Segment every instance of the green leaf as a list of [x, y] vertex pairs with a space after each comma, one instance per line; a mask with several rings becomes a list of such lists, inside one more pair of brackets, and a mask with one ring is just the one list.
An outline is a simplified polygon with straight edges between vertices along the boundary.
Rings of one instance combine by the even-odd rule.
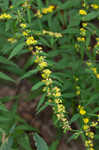
[[37, 106], [37, 112], [40, 108], [40, 107], [43, 103], [45, 99], [46, 95], [46, 94], [47, 93], [43, 94]]
[[8, 137], [1, 146], [0, 149], [1, 150], [11, 150], [13, 142], [13, 138], [12, 137]]
[[31, 70], [24, 74], [20, 79], [21, 80], [29, 77], [32, 76], [32, 75], [37, 73], [38, 71], [38, 67], [37, 69]]
[[29, 68], [32, 64], [33, 65], [34, 62], [36, 58], [32, 56], [31, 55], [24, 66], [25, 71], [28, 67]]
[[57, 147], [59, 143], [59, 140], [55, 140], [57, 141], [53, 141], [49, 148], [49, 150], [57, 150]]
[[29, 8], [27, 8], [27, 13], [28, 21], [31, 25], [31, 12]]
[[27, 134], [24, 134], [20, 136], [17, 140], [18, 140], [18, 144], [21, 145], [22, 149], [27, 150], [32, 150], [32, 147], [31, 149], [29, 138]]
[[42, 137], [40, 137], [36, 132], [33, 137], [34, 137], [36, 148], [37, 146], [37, 150], [48, 150], [48, 147], [46, 143]]
[[24, 46], [25, 44], [25, 42], [18, 44], [13, 50], [10, 55], [8, 59], [10, 59], [15, 56], [19, 53], [20, 53], [20, 52]]
[[78, 113], [76, 114], [72, 117], [70, 123], [71, 121], [71, 123], [76, 121], [80, 116]]
[[68, 140], [67, 143], [68, 143], [72, 140], [74, 139], [75, 140], [79, 137], [81, 133], [80, 132], [76, 132], [78, 133], [74, 133]]
[[0, 111], [6, 111], [7, 112], [8, 111], [5, 106], [4, 104], [0, 104]]
[[6, 64], [9, 65], [15, 65], [16, 66], [13, 62], [2, 56], [0, 56], [0, 63]]
[[94, 19], [98, 17], [99, 15], [99, 11], [95, 12], [97, 11], [94, 11], [90, 13], [84, 17], [83, 16], [83, 21], [89, 21]]
[[76, 96], [75, 93], [65, 93], [61, 96], [63, 96], [63, 98], [72, 98]]
[[0, 72], [0, 78], [6, 80], [10, 81], [15, 82], [14, 80], [4, 73]]
[[37, 114], [44, 110], [44, 109], [50, 105], [54, 105], [52, 104], [51, 104], [48, 102], [46, 102], [42, 107], [41, 106], [37, 112]]
[[33, 91], [38, 89], [44, 85], [44, 83], [40, 81], [34, 85], [31, 90]]
[[75, 8], [79, 7], [80, 3], [80, 1], [79, 0], [75, 0], [75, 3], [74, 0], [68, 0], [70, 1], [66, 1], [63, 5], [62, 3], [59, 8], [62, 9], [66, 9], [64, 10], [69, 9], [73, 7], [77, 7]]
[[32, 128], [31, 126], [27, 124], [22, 124], [24, 125], [18, 125], [15, 130], [17, 131], [21, 131], [19, 130], [24, 131], [36, 131], [36, 128]]
[[98, 102], [99, 94], [99, 93], [94, 94], [94, 92], [90, 99], [88, 99], [88, 103], [87, 101], [86, 106], [90, 104]]
[[75, 28], [69, 28], [65, 30], [61, 33], [66, 34], [75, 34], [79, 33], [79, 29]]

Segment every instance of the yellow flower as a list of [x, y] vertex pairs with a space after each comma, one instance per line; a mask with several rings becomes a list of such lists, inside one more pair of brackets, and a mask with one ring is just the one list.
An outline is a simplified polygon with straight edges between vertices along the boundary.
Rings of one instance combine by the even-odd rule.
[[42, 9], [42, 13], [45, 14], [53, 12], [53, 9], [56, 7], [54, 5], [50, 5], [48, 8], [44, 8]]
[[22, 24], [21, 22], [20, 27], [25, 28], [27, 27], [27, 25], [23, 23]]
[[44, 61], [44, 56], [36, 56], [35, 63], [39, 63]]
[[14, 8], [11, 4], [10, 9]]
[[61, 96], [61, 93], [60, 92], [56, 92], [55, 94], [54, 92], [54, 96], [57, 97]]
[[99, 41], [99, 37], [97, 37], [96, 40]]
[[80, 90], [77, 90], [76, 93], [78, 95], [80, 95]]
[[30, 46], [28, 49], [32, 51], [33, 49], [34, 48]]
[[99, 7], [97, 4], [91, 4], [91, 7], [94, 9], [98, 9]]
[[52, 12], [55, 7], [54, 5], [50, 5], [48, 8], [48, 12]]
[[60, 33], [55, 32], [57, 33], [54, 34], [56, 38], [58, 38], [62, 37], [62, 34]]
[[0, 19], [11, 19], [13, 17], [9, 14], [3, 13], [5, 14], [1, 14], [0, 17]]
[[79, 11], [79, 14], [82, 15], [87, 15], [87, 12], [86, 11], [82, 9], [82, 10]]
[[47, 62], [41, 62], [40, 64], [39, 62], [40, 69], [42, 69], [48, 66]]
[[42, 17], [42, 15], [40, 11], [41, 10], [37, 10], [36, 14], [34, 15], [37, 16], [40, 18]]
[[86, 30], [84, 28], [80, 28], [80, 34], [83, 36], [87, 35], [86, 34]]
[[92, 122], [91, 126], [94, 127], [96, 127], [98, 123], [99, 122]]
[[92, 139], [94, 138], [94, 132], [89, 132], [88, 136]]
[[28, 33], [25, 31], [21, 33], [25, 36], [28, 36]]
[[84, 125], [83, 128], [83, 130], [88, 130], [89, 128], [89, 126], [88, 125]]
[[77, 40], [80, 42], [84, 42], [85, 41], [85, 37], [77, 37]]
[[89, 147], [90, 144], [92, 144], [92, 141], [90, 140], [86, 140], [85, 142], [85, 146], [88, 147]]
[[88, 149], [90, 150], [95, 150], [95, 149], [91, 147], [91, 148]]
[[48, 13], [48, 9], [47, 8], [43, 8], [42, 11], [43, 14], [47, 14]]
[[75, 81], [78, 81], [79, 79], [80, 78], [75, 78]]
[[50, 76], [51, 72], [49, 69], [44, 69], [46, 70], [43, 70], [42, 76], [45, 80], [46, 79]]
[[8, 42], [13, 43], [14, 43], [18, 41], [14, 38], [8, 38]]
[[82, 23], [82, 26], [85, 27], [87, 26], [87, 23]]
[[88, 118], [84, 118], [83, 120], [86, 125], [89, 121], [89, 119]]
[[26, 44], [29, 45], [36, 44], [37, 43], [37, 39], [36, 41], [33, 36], [29, 37], [28, 38], [26, 41]]
[[91, 69], [96, 75], [97, 72], [96, 67], [92, 67]]
[[23, 5], [22, 3], [22, 7], [27, 8], [31, 8], [31, 7], [28, 1], [25, 1]]
[[96, 74], [96, 78], [99, 79], [99, 74]]
[[80, 114], [83, 115], [87, 114], [86, 113], [86, 112], [82, 107], [80, 110]]
[[79, 110], [82, 106], [80, 105], [78, 105]]
[[90, 66], [93, 64], [90, 62], [86, 62], [87, 65]]
[[42, 50], [42, 48], [43, 47], [39, 46], [34, 47], [38, 50]]
[[80, 86], [76, 86], [76, 89], [79, 90], [80, 88]]

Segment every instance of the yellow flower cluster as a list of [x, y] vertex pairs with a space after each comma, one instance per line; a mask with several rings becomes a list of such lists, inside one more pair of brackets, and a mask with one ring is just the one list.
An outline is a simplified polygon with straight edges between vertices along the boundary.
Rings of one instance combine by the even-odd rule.
[[99, 78], [99, 73], [97, 72], [97, 68], [92, 66], [92, 63], [90, 62], [85, 63], [87, 64], [90, 69], [91, 71], [92, 69], [92, 71], [95, 75], [98, 80]]
[[85, 115], [87, 115], [86, 111], [83, 106], [80, 105], [78, 106], [80, 115], [84, 116], [84, 117], [83, 118], [83, 124], [82, 129], [84, 133], [84, 134], [86, 137], [85, 143], [85, 147], [89, 150], [94, 150], [93, 140], [94, 138], [94, 132], [91, 131], [90, 127], [95, 125], [96, 127], [97, 124], [93, 122], [90, 124], [89, 125], [90, 121], [89, 123], [89, 118], [87, 117], [85, 117]]
[[[48, 66], [48, 64], [45, 59], [47, 57], [43, 56], [40, 56], [40, 55], [42, 51], [42, 47], [36, 46], [36, 52], [33, 52], [34, 56], [35, 54], [36, 60], [35, 58], [35, 63], [37, 63], [40, 69], [41, 70]], [[43, 77], [45, 75], [43, 72]], [[48, 69], [46, 72], [48, 73]]]
[[31, 36], [27, 38], [26, 43], [28, 46], [37, 44], [37, 40], [35, 40], [33, 36]]
[[85, 10], [81, 9], [80, 11], [79, 9], [79, 14], [82, 15], [87, 15], [87, 12]]
[[47, 34], [51, 36], [53, 36], [57, 38], [58, 38], [62, 37], [62, 34], [61, 33], [53, 32], [45, 30], [43, 30], [42, 34]]
[[51, 73], [51, 70], [47, 69], [44, 69], [42, 72], [41, 76], [43, 77], [41, 78], [48, 79]]
[[9, 14], [5, 13], [0, 15], [0, 19], [11, 19], [13, 17]]
[[54, 5], [51, 5], [47, 8], [42, 8], [41, 11], [39, 10], [38, 9], [36, 14], [34, 15], [37, 16], [40, 18], [44, 15], [42, 14], [47, 14], [53, 12], [53, 11], [55, 7]]
[[61, 95], [61, 93], [60, 88], [56, 87], [55, 87], [51, 90], [53, 90], [53, 96], [56, 97], [60, 97]]
[[[65, 110], [64, 104], [63, 106], [62, 101], [60, 98], [61, 94], [61, 92], [60, 88], [56, 87], [56, 86], [52, 88], [51, 87], [52, 83], [53, 85], [53, 81], [50, 76], [52, 72], [49, 68], [48, 70], [48, 64], [45, 59], [47, 57], [43, 56], [42, 55], [42, 47], [40, 46], [35, 46], [36, 51], [34, 52], [33, 53], [33, 48], [31, 46], [31, 44], [34, 44], [30, 41], [35, 39], [31, 37], [29, 38], [30, 37], [26, 37], [27, 41], [26, 39], [26, 44], [30, 47], [27, 47], [31, 50], [32, 50], [32, 54], [36, 57], [35, 62], [36, 63], [37, 63], [39, 67], [41, 72], [42, 72], [41, 75], [43, 79], [42, 80], [43, 83], [45, 83], [45, 87], [43, 89], [44, 92], [47, 92], [47, 95], [49, 99], [49, 102], [53, 103], [54, 101], [55, 105], [56, 106], [53, 106], [54, 113], [56, 114], [57, 118], [61, 123], [62, 129], [63, 127], [64, 133], [67, 130], [71, 130], [70, 125], [69, 127], [69, 123], [65, 115], [66, 111]], [[52, 98], [53, 100], [53, 101], [51, 100]], [[54, 96], [54, 100], [53, 98]]]
[[56, 86], [52, 88], [53, 81], [50, 76], [52, 72], [49, 68], [48, 70], [48, 65], [45, 59], [46, 57], [41, 55], [42, 53], [42, 47], [38, 46], [35, 46], [36, 50], [36, 52], [32, 52], [34, 53], [32, 54], [36, 56], [35, 63], [37, 63], [40, 68], [40, 71], [42, 71], [41, 75], [43, 79], [42, 80], [43, 83], [45, 83], [45, 87], [43, 89], [44, 92], [47, 92], [47, 96], [49, 100], [49, 102], [54, 103], [55, 103], [55, 106], [53, 106], [53, 110], [57, 117], [57, 118], [61, 123], [61, 125], [64, 131], [68, 130], [72, 130], [71, 129], [69, 125], [69, 123], [65, 115], [66, 111], [65, 110], [64, 104], [63, 106], [62, 101], [60, 97], [61, 97], [61, 92], [60, 88], [59, 88]]
[[[54, 112], [56, 115], [58, 119], [58, 120], [62, 122], [62, 127], [65, 133], [66, 131], [67, 130], [71, 130], [71, 126], [70, 128], [69, 123], [66, 117], [65, 118], [65, 113], [66, 111], [64, 105], [62, 104], [62, 100], [60, 98], [56, 98], [55, 101], [57, 108], [53, 107]], [[55, 96], [56, 96], [56, 95], [55, 94]]]
[[[93, 146], [94, 132], [93, 133], [90, 129], [90, 125], [88, 124], [89, 122], [89, 118], [88, 117], [84, 117], [83, 120], [83, 128], [82, 128], [86, 137], [85, 143], [85, 147], [89, 150], [93, 149], [94, 150]], [[86, 112], [83, 106], [80, 105], [78, 106], [80, 115], [84, 116], [85, 114], [86, 116]]]
[[87, 23], [83, 22], [85, 23], [82, 23], [82, 27], [80, 29], [80, 35], [82, 36], [78, 37], [77, 36], [77, 41], [80, 42], [85, 42], [86, 31], [85, 27], [87, 26]]
[[94, 150], [93, 140], [94, 138], [94, 131], [93, 133], [90, 129], [90, 126], [88, 124], [89, 120], [90, 119], [86, 118], [88, 121], [83, 123], [86, 123], [83, 125], [83, 129], [85, 133], [86, 138], [87, 138], [85, 142], [85, 147], [89, 150], [93, 149]]

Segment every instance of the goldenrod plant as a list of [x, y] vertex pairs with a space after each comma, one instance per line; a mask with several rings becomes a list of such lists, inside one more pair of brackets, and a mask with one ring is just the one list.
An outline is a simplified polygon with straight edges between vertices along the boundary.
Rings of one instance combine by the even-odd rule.
[[[19, 91], [22, 82], [25, 80], [31, 85], [31, 89], [25, 93], [25, 97], [24, 101], [28, 101], [39, 98], [36, 111], [36, 116], [49, 107], [52, 109], [53, 115], [51, 119], [56, 129], [57, 133], [56, 138], [60, 139], [57, 135], [67, 135], [68, 141], [81, 139], [81, 142], [86, 150], [99, 150], [99, 144], [98, 142], [99, 138], [99, 0], [64, 0], [66, 1], [58, 0], [36, 0], [0, 0], [0, 85], [0, 89], [4, 86], [10, 86], [17, 89], [15, 96], [8, 96], [8, 93], [5, 93], [5, 97], [0, 97], [0, 149], [3, 150], [34, 150], [30, 143], [30, 137], [28, 133], [29, 131], [31, 133], [34, 139], [37, 150], [51, 150], [50, 147], [39, 134], [40, 132], [38, 128], [35, 128], [29, 124], [19, 115], [18, 110], [20, 100], [24, 97]], [[12, 105], [11, 109], [6, 109], [6, 103], [8, 103], [12, 100]], [[24, 60], [24, 65], [18, 63], [22, 60]], [[57, 150], [57, 146], [55, 146], [53, 150]]]

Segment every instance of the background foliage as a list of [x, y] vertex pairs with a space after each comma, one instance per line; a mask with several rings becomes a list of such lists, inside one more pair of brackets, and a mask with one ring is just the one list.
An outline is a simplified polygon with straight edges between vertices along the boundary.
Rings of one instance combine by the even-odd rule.
[[[99, 125], [98, 127], [99, 119], [99, 63], [98, 65], [99, 53], [99, 0], [64, 0], [66, 1], [58, 0], [36, 0], [25, 0], [21, 1], [15, 0], [0, 0], [0, 72], [0, 87], [8, 85], [17, 89], [15, 96], [8, 96], [7, 92], [5, 97], [0, 97], [0, 150], [17, 150], [21, 149], [26, 150], [32, 150], [30, 143], [28, 132], [31, 132], [34, 139], [37, 150], [46, 150], [51, 149], [42, 138], [39, 134], [39, 131], [28, 124], [19, 116], [18, 111], [19, 102], [23, 95], [19, 94], [20, 86], [25, 79], [31, 84], [31, 88], [29, 92], [27, 91], [25, 99], [27, 101], [35, 99], [39, 96], [39, 101], [37, 107], [37, 114], [44, 110], [48, 106], [52, 107], [53, 111], [53, 122], [60, 134], [67, 134], [71, 131], [71, 135], [68, 139], [69, 143], [72, 139], [76, 139], [80, 136], [87, 150], [99, 150], [98, 138], [99, 140]], [[12, 101], [14, 103], [9, 111], [6, 107], [5, 103]], [[25, 60], [22, 66], [19, 62], [24, 59]], [[53, 145], [53, 149], [55, 150], [58, 143]], [[47, 91], [49, 87], [51, 91]], [[44, 75], [44, 69], [46, 70]], [[51, 81], [48, 81], [50, 77]], [[48, 72], [51, 71], [51, 74]]]

